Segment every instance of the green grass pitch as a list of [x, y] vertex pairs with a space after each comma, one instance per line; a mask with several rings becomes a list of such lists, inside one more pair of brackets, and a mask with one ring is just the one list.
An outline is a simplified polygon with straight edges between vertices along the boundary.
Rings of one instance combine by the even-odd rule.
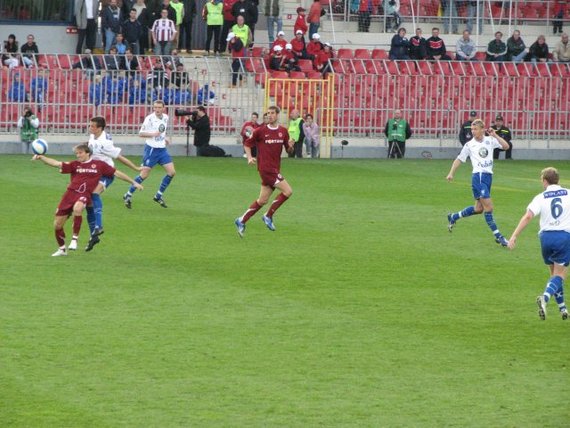
[[[470, 164], [463, 165], [451, 185], [444, 180], [452, 161], [418, 160], [284, 160], [282, 170], [294, 190], [293, 196], [275, 215], [276, 232], [267, 231], [259, 214], [248, 222], [245, 239], [238, 238], [233, 222], [259, 194], [258, 173], [242, 159], [176, 159], [177, 175], [164, 197], [170, 208], [163, 209], [151, 201], [163, 173], [154, 169], [143, 193], [136, 193], [130, 212], [120, 200], [128, 185], [118, 179], [104, 195], [106, 234], [91, 253], [85, 253], [87, 223], [80, 238], [80, 251], [58, 259], [49, 256], [57, 249], [52, 229], [53, 213], [69, 178], [25, 156], [1, 156], [0, 161], [1, 214], [0, 231], [0, 426], [51, 427], [145, 426], [154, 427], [456, 426], [558, 427], [567, 425], [570, 409], [565, 395], [569, 382], [570, 322], [563, 322], [551, 302], [547, 321], [539, 321], [534, 301], [548, 277], [540, 256], [536, 219], [523, 234], [514, 253], [497, 246], [481, 215], [460, 221], [451, 235], [446, 228], [446, 212], [471, 205]], [[532, 197], [541, 190], [538, 172], [547, 165], [560, 168], [563, 184], [570, 184], [570, 164], [562, 162], [497, 162], [493, 190], [496, 223], [507, 237], [511, 233]]]

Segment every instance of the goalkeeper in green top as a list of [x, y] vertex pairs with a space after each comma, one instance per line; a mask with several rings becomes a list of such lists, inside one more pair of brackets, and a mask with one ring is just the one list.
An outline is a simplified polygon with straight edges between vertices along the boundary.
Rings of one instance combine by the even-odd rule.
[[405, 153], [405, 141], [410, 138], [412, 134], [412, 131], [408, 122], [402, 118], [401, 110], [397, 109], [394, 112], [394, 117], [387, 121], [384, 132], [388, 140], [388, 158], [403, 158]]

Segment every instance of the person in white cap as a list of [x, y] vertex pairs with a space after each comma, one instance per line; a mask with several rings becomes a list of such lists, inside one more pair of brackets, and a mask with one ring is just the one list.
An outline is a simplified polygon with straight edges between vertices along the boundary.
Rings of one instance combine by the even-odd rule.
[[314, 33], [311, 40], [306, 47], [307, 57], [313, 61], [318, 54], [324, 48], [322, 43], [320, 41], [320, 36], [318, 33]]
[[281, 31], [277, 33], [277, 39], [272, 43], [271, 48], [272, 50], [275, 46], [280, 45], [284, 50], [287, 43], [287, 42], [285, 38], [285, 33], [282, 31]]
[[283, 61], [283, 57], [282, 53], [283, 49], [281, 46], [278, 45], [273, 48], [270, 59], [270, 67], [268, 67], [272, 70], [283, 71], [284, 69]]
[[241, 84], [243, 77], [240, 71], [242, 69], [241, 60], [245, 55], [245, 46], [242, 40], [232, 32], [230, 32], [227, 37], [226, 41], [227, 41], [228, 50], [231, 54], [232, 58], [232, 83], [231, 87], [235, 88], [237, 85], [238, 76]]
[[304, 37], [303, 38], [304, 34], [302, 30], [297, 30], [294, 38], [289, 42], [292, 46], [292, 50], [298, 59], [306, 58], [306, 45]]
[[334, 58], [334, 54], [332, 46], [329, 42], [325, 42], [323, 46], [323, 50], [319, 51], [314, 60], [314, 63], [316, 70], [322, 73], [324, 78], [331, 70], [330, 68], [329, 59]]
[[278, 36], [282, 31], [283, 24], [282, 20], [282, 16], [284, 9], [284, 0], [265, 0], [263, 5], [264, 9], [264, 14], [267, 19], [267, 23], [269, 43], [272, 44], [274, 41], [274, 29], [275, 25], [277, 26]]
[[289, 43], [287, 43], [283, 52], [285, 70], [289, 72], [292, 71], [302, 71], [298, 65], [298, 59], [292, 50], [292, 45]]

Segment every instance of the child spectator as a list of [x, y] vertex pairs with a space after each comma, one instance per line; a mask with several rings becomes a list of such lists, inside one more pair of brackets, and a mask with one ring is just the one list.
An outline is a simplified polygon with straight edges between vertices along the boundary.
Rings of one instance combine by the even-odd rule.
[[311, 40], [307, 45], [306, 50], [307, 55], [306, 55], [308, 59], [314, 60], [318, 53], [323, 50], [323, 45], [320, 41], [320, 36], [318, 33], [314, 33]]
[[294, 71], [300, 71], [300, 67], [298, 65], [298, 59], [292, 50], [292, 45], [288, 43], [285, 47], [285, 50], [281, 52], [283, 52], [283, 63], [284, 67], [287, 72]]
[[88, 102], [93, 105], [98, 106], [101, 104], [103, 96], [103, 90], [102, 79], [100, 75], [96, 75], [93, 82], [89, 85]]
[[306, 58], [306, 45], [302, 30], [296, 30], [295, 36], [296, 37], [291, 40], [292, 49], [293, 53], [297, 56], [298, 59], [305, 58]]
[[334, 53], [332, 47], [330, 43], [326, 42], [324, 46], [323, 50], [319, 51], [316, 56], [314, 62], [314, 67], [317, 71], [321, 72], [324, 78], [331, 71], [330, 66], [329, 59], [334, 59]]
[[116, 36], [115, 40], [116, 40], [114, 45], [116, 49], [116, 53], [119, 55], [124, 55], [128, 47], [125, 41], [124, 37], [122, 33], [118, 33]]
[[308, 25], [307, 25], [305, 13], [306, 11], [307, 10], [302, 7], [298, 7], [296, 10], [297, 14], [297, 17], [294, 26], [294, 32], [295, 36], [300, 30], [303, 39], [308, 30]]
[[233, 33], [229, 33], [227, 39], [228, 46], [228, 50], [232, 57], [232, 62], [231, 66], [232, 70], [232, 82], [231, 87], [235, 88], [237, 85], [238, 76], [241, 84], [243, 77], [240, 72], [242, 68], [242, 64], [241, 60], [245, 55], [245, 47], [243, 43], [240, 38]]
[[25, 102], [29, 100], [29, 95], [27, 94], [24, 82], [21, 79], [20, 73], [16, 72], [13, 76], [11, 86], [10, 86], [8, 95], [9, 101], [16, 102]]
[[30, 33], [27, 37], [27, 43], [21, 46], [22, 59], [24, 66], [28, 68], [34, 67], [36, 63], [36, 59], [35, 55], [39, 53], [38, 47], [34, 40], [34, 36]]
[[273, 48], [273, 52], [270, 59], [270, 67], [268, 67], [272, 70], [280, 71], [284, 70], [283, 61], [283, 57], [282, 53], [283, 49], [281, 46], [278, 45]]
[[272, 48], [273, 48], [278, 45], [282, 47], [284, 49], [286, 48], [287, 42], [285, 38], [285, 34], [283, 31], [279, 31], [277, 34], [277, 38], [273, 43], [271, 47]]

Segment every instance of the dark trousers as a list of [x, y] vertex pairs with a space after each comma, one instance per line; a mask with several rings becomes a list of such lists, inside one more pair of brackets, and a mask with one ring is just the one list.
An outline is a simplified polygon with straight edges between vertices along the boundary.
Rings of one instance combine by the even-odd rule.
[[292, 158], [296, 157], [298, 158], [302, 158], [303, 146], [303, 141], [299, 141], [294, 143], [294, 151], [288, 154], [288, 157]]
[[224, 22], [221, 30], [219, 48], [219, 52], [225, 52], [227, 47], [227, 35], [229, 34], [230, 30], [235, 23], [235, 21], [230, 21], [224, 20]]
[[240, 58], [235, 58], [232, 62], [231, 66], [232, 68], [232, 85], [235, 86], [237, 85], [238, 75], [241, 83], [243, 77], [241, 73], [240, 72], [242, 67], [241, 66], [241, 62]]
[[511, 142], [507, 142], [509, 146], [508, 150], [494, 149], [493, 158], [495, 159], [499, 159], [500, 152], [505, 152], [505, 159], [512, 159], [512, 148], [513, 146]]
[[391, 141], [389, 141], [388, 156], [388, 158], [403, 158], [405, 153], [405, 142]]
[[214, 39], [214, 52], [219, 52], [219, 43], [220, 37], [221, 25], [208, 25], [207, 28], [207, 38], [206, 42], [205, 51], [208, 52], [210, 51], [210, 46], [212, 39], [212, 35]]
[[88, 19], [86, 29], [78, 29], [78, 39], [76, 47], [76, 54], [81, 54], [83, 50], [83, 45], [84, 41], [87, 49], [93, 50], [96, 42], [97, 24], [95, 19]]
[[359, 11], [358, 14], [358, 32], [369, 32], [370, 22], [371, 22], [370, 13], [369, 11]]
[[192, 49], [192, 31], [193, 19], [191, 18], [186, 20], [181, 24], [180, 29], [179, 43], [178, 48], [181, 49], [185, 49], [189, 51]]

